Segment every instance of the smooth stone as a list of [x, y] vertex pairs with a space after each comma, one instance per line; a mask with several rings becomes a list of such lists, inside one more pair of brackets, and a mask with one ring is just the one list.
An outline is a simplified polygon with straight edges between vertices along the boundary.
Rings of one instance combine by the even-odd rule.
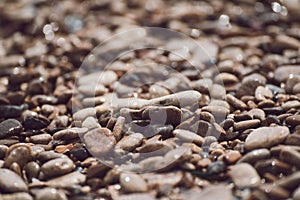
[[87, 149], [92, 155], [96, 156], [100, 156], [105, 155], [112, 150], [115, 144], [116, 144], [116, 140], [110, 130], [106, 128], [96, 128], [98, 129], [94, 129], [86, 133], [83, 138], [84, 140], [84, 144], [86, 145]]
[[132, 173], [124, 172], [120, 174], [120, 178], [119, 179], [122, 189], [126, 192], [130, 193], [147, 192], [148, 186], [147, 188], [147, 184], [145, 181], [140, 175]]
[[262, 101], [267, 99], [271, 99], [273, 96], [273, 94], [271, 90], [267, 88], [262, 86], [258, 86], [255, 91], [255, 97], [258, 101]]
[[204, 138], [191, 131], [182, 129], [175, 129], [173, 132], [173, 134], [175, 137], [180, 139], [181, 141], [186, 142], [192, 142], [200, 146], [204, 143]]
[[239, 80], [235, 75], [228, 73], [225, 72], [221, 73], [216, 76], [215, 75], [214, 81], [217, 83], [226, 84], [224, 85], [231, 84], [239, 82]]
[[42, 189], [37, 191], [35, 198], [37, 200], [66, 200], [68, 199], [66, 195], [63, 191], [58, 190], [55, 188], [44, 188]]
[[294, 109], [300, 108], [300, 102], [297, 100], [291, 100], [293, 101], [288, 101], [284, 103], [281, 105], [282, 109], [286, 111], [292, 108], [296, 108]]
[[282, 178], [277, 180], [276, 183], [278, 186], [288, 189], [290, 191], [292, 191], [297, 188], [300, 184], [300, 172], [298, 172], [300, 171], [296, 172], [288, 176], [286, 176]]
[[18, 193], [8, 194], [0, 194], [0, 199], [3, 200], [33, 200], [33, 197], [29, 194], [25, 192], [16, 192]]
[[50, 160], [58, 158], [67, 158], [67, 156], [63, 154], [54, 152], [55, 151], [43, 151], [38, 153], [37, 154], [37, 158], [39, 162], [43, 164], [44, 163]]
[[300, 153], [297, 151], [290, 148], [283, 148], [281, 151], [279, 156], [281, 160], [292, 165], [294, 165], [298, 168], [300, 168]]
[[32, 162], [27, 163], [24, 168], [24, 169], [26, 173], [26, 175], [29, 181], [33, 180], [31, 179], [33, 178], [37, 178], [39, 176], [40, 168], [39, 164], [36, 162], [32, 161]]
[[86, 175], [84, 175], [81, 173], [77, 171], [71, 173], [55, 178], [50, 180], [44, 183], [50, 187], [61, 188], [65, 188], [72, 187], [72, 186], [84, 183], [86, 180]]
[[256, 128], [260, 126], [261, 122], [261, 121], [257, 119], [252, 119], [254, 120], [247, 120], [238, 122], [233, 124], [234, 131], [242, 131], [247, 129]]
[[240, 163], [230, 167], [230, 170], [229, 175], [233, 181], [236, 187], [241, 188], [239, 189], [250, 188], [254, 188], [259, 186], [261, 180], [257, 172], [250, 164], [246, 163]]
[[47, 144], [52, 140], [52, 136], [50, 134], [44, 133], [45, 134], [40, 134], [32, 136], [29, 138], [30, 142], [34, 143], [35, 144]]
[[264, 191], [265, 193], [266, 194], [267, 194], [270, 199], [277, 199], [279, 200], [284, 199], [288, 199], [289, 195], [290, 197], [290, 192], [281, 187], [270, 183], [271, 184], [263, 184], [260, 186], [260, 190]]
[[232, 200], [234, 199], [230, 188], [224, 185], [211, 185], [205, 188], [201, 191], [187, 196], [188, 198], [186, 199], [195, 200], [200, 200], [198, 199], [205, 200], [221, 199], [224, 200]]
[[4, 166], [6, 167], [10, 167], [14, 162], [18, 163], [21, 168], [28, 162], [31, 161], [32, 157], [31, 152], [31, 148], [28, 144], [22, 143], [18, 143], [20, 144], [15, 144], [9, 147], [9, 148], [6, 153], [5, 161]]
[[44, 163], [41, 167], [41, 171], [44, 175], [44, 176], [48, 178], [55, 177], [71, 172], [75, 167], [75, 166], [72, 160], [68, 158], [57, 158]]
[[101, 128], [101, 127], [97, 120], [93, 117], [88, 117], [83, 121], [82, 126], [84, 128], [88, 128], [86, 129], [91, 130], [97, 128]]
[[256, 149], [249, 152], [242, 157], [238, 162], [239, 163], [245, 162], [246, 163], [254, 164], [256, 161], [265, 159], [270, 158], [271, 154], [269, 150], [265, 148], [261, 148], [263, 149]]
[[93, 97], [102, 95], [108, 92], [108, 90], [105, 86], [101, 84], [92, 83], [88, 85], [82, 85], [78, 87], [78, 92], [79, 90], [80, 94], [82, 94], [89, 97]]
[[276, 127], [264, 127], [258, 128], [251, 132], [248, 136], [245, 141], [245, 147], [247, 150], [251, 150], [261, 148], [268, 148], [281, 143], [284, 141], [289, 134], [289, 129], [286, 127], [282, 126], [278, 126]]
[[191, 84], [193, 88], [194, 89], [200, 92], [201, 93], [207, 93], [205, 94], [209, 93], [209, 87], [210, 89], [213, 84], [213, 81], [211, 79], [205, 78], [204, 79], [200, 79], [196, 81], [191, 82]]
[[211, 88], [209, 88], [209, 94], [212, 100], [213, 99], [225, 99], [226, 95], [226, 91], [224, 87], [221, 85], [217, 84], [213, 84]]
[[117, 79], [117, 75], [115, 72], [108, 70], [106, 71], [104, 71], [94, 72], [90, 74], [86, 75], [83, 76], [78, 79], [78, 84], [81, 85], [90, 85], [91, 83], [98, 84], [102, 84], [106, 86], [108, 86], [114, 83]]
[[74, 128], [70, 128], [59, 131], [53, 134], [53, 139], [56, 140], [69, 140], [76, 139], [85, 134], [88, 130], [88, 128], [84, 128], [72, 127]]
[[73, 114], [73, 120], [76, 121], [82, 121], [88, 117], [95, 117], [96, 115], [96, 109], [92, 107], [87, 107], [89, 108], [84, 108], [80, 110]]
[[126, 151], [131, 151], [135, 149], [137, 147], [141, 145], [145, 137], [140, 133], [134, 133], [132, 134], [124, 137], [116, 144], [116, 148], [118, 148], [118, 147]]
[[153, 197], [153, 195], [146, 193], [142, 193], [138, 194], [135, 194], [121, 195], [116, 198], [119, 200], [153, 200], [157, 199]]
[[288, 78], [287, 82], [286, 80], [285, 88], [287, 93], [291, 93], [295, 91], [293, 91], [294, 86], [300, 83], [300, 77], [299, 75], [295, 75], [293, 76]]
[[118, 141], [122, 138], [124, 131], [125, 122], [125, 118], [121, 116], [120, 115], [117, 119], [112, 131], [113, 134], [117, 141]]
[[0, 159], [4, 159], [5, 156], [8, 149], [9, 148], [5, 145], [0, 145]]
[[22, 123], [25, 129], [34, 130], [39, 130], [47, 127], [50, 123], [49, 119], [45, 117], [42, 115], [38, 115], [36, 116], [29, 116], [25, 117], [25, 118]]
[[238, 109], [243, 110], [247, 109], [248, 106], [242, 101], [238, 99], [232, 95], [231, 94], [227, 94], [226, 97], [227, 102], [235, 108]]
[[223, 160], [227, 163], [230, 164], [236, 163], [242, 156], [240, 152], [235, 150], [230, 150], [230, 151], [225, 153]]
[[247, 114], [253, 118], [254, 119], [258, 119], [262, 120], [265, 119], [266, 114], [265, 113], [262, 109], [256, 108], [254, 108], [247, 112]]
[[293, 200], [300, 200], [300, 185], [293, 193]]
[[295, 126], [300, 125], [300, 115], [293, 115], [286, 118], [286, 123], [289, 125]]
[[279, 67], [275, 70], [274, 75], [276, 81], [282, 83], [280, 82], [284, 82], [287, 81], [290, 76], [293, 75], [300, 75], [300, 66], [294, 65], [286, 65], [288, 66], [283, 66]]
[[236, 95], [239, 98], [243, 96], [250, 95], [250, 96], [254, 96], [255, 95], [255, 91], [258, 86], [265, 85], [266, 83], [266, 78], [263, 76], [259, 74], [253, 73], [255, 74], [252, 74], [243, 78], [241, 86], [238, 89]]
[[2, 168], [1, 170], [0, 168], [0, 191], [3, 192], [13, 193], [14, 192], [25, 192], [29, 189], [28, 188], [26, 184], [19, 175], [18, 175], [14, 172], [10, 170]]
[[20, 131], [21, 133], [23, 127], [21, 123], [18, 121], [14, 119], [8, 119], [0, 123], [0, 139], [16, 135], [20, 134]]

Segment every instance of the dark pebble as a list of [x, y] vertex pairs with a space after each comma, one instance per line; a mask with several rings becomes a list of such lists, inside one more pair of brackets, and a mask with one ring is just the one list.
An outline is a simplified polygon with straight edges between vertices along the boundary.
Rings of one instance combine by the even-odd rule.
[[8, 119], [0, 123], [0, 139], [20, 134], [20, 131], [21, 133], [23, 127], [21, 123], [18, 121], [14, 119]]

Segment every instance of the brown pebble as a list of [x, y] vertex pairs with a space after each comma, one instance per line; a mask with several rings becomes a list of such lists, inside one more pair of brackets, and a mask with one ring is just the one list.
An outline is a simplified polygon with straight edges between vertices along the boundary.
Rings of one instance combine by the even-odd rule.
[[286, 123], [289, 125], [295, 126], [300, 125], [300, 115], [293, 115], [286, 118]]
[[256, 171], [250, 164], [246, 163], [240, 163], [230, 167], [230, 171], [229, 174], [234, 183], [235, 183], [236, 187], [241, 188], [254, 188], [259, 186], [261, 180], [257, 172]]
[[31, 152], [31, 148], [28, 144], [20, 143], [18, 144], [17, 144], [10, 146], [6, 153], [5, 161], [4, 166], [9, 167], [10, 167], [11, 164], [15, 162], [18, 163], [21, 168], [28, 162], [31, 161], [32, 157]]
[[233, 124], [234, 131], [242, 131], [248, 129], [255, 128], [259, 127], [261, 123], [260, 120], [256, 119], [252, 119], [254, 120], [247, 120], [235, 123], [234, 122], [234, 126]]
[[242, 156], [240, 152], [235, 150], [231, 150], [233, 151], [226, 152], [224, 156], [224, 161], [229, 164], [233, 164], [239, 160]]
[[227, 102], [233, 106], [234, 108], [238, 109], [243, 110], [247, 109], [247, 105], [243, 102], [232, 95], [231, 94], [227, 94], [226, 97]]
[[6, 169], [2, 168], [4, 169], [0, 169], [0, 188], [1, 192], [7, 192], [11, 193], [16, 192], [26, 192], [28, 189], [27, 185], [25, 183], [20, 176], [10, 170]]
[[126, 192], [132, 193], [145, 192], [148, 190], [147, 185], [147, 184], [143, 178], [140, 175], [132, 173], [124, 172], [120, 174], [120, 181], [119, 179], [122, 189]]
[[58, 190], [54, 188], [44, 188], [42, 189], [37, 191], [36, 196], [35, 195], [36, 200], [66, 200], [68, 199], [66, 195], [63, 191]]
[[72, 160], [68, 158], [57, 158], [44, 163], [41, 167], [41, 171], [44, 175], [45, 177], [49, 178], [58, 176], [69, 173], [70, 172], [75, 168], [75, 165], [74, 165]]

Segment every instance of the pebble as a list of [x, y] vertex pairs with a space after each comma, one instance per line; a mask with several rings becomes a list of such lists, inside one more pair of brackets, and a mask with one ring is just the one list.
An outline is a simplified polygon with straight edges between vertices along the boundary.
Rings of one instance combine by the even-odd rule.
[[32, 136], [29, 138], [30, 142], [34, 143], [35, 144], [47, 144], [52, 140], [52, 136], [50, 134], [44, 133], [45, 134], [40, 134]]
[[293, 115], [286, 118], [286, 123], [289, 125], [295, 126], [300, 125], [300, 115]]
[[212, 99], [225, 99], [226, 94], [226, 90], [225, 89], [222, 85], [217, 84], [213, 84], [211, 88], [209, 88], [209, 94]]
[[226, 163], [231, 164], [233, 164], [237, 162], [242, 156], [240, 152], [235, 150], [231, 150], [231, 151], [226, 152], [223, 159]]
[[15, 192], [17, 193], [9, 194], [0, 194], [0, 199], [3, 200], [33, 200], [33, 197], [29, 194], [25, 192]]
[[44, 163], [50, 160], [58, 158], [66, 158], [67, 156], [63, 154], [54, 152], [55, 151], [43, 151], [38, 153], [37, 158], [40, 163]]
[[9, 137], [20, 134], [22, 130], [23, 127], [21, 123], [18, 121], [14, 119], [8, 119], [0, 123], [0, 139], [4, 138]]
[[140, 175], [132, 173], [124, 172], [120, 174], [120, 178], [119, 179], [122, 189], [126, 192], [132, 193], [139, 192], [146, 192], [148, 189], [147, 184], [143, 178]]
[[102, 84], [106, 86], [112, 85], [117, 79], [117, 75], [115, 72], [108, 70], [106, 71], [102, 71], [96, 72], [86, 75], [83, 76], [78, 79], [78, 84], [81, 85], [88, 85], [92, 83]]
[[184, 142], [192, 142], [198, 145], [199, 146], [201, 146], [204, 142], [204, 138], [199, 135], [198, 135], [195, 133], [187, 130], [179, 129], [175, 129], [173, 132], [174, 136], [177, 138], [178, 138]]
[[291, 74], [292, 75], [300, 75], [300, 66], [294, 65], [288, 65], [286, 66], [281, 66], [276, 69], [274, 73], [274, 77], [277, 82], [283, 82], [287, 81]]
[[5, 156], [8, 149], [9, 148], [5, 145], [0, 145], [0, 159], [4, 159]]
[[118, 141], [122, 138], [124, 131], [125, 122], [125, 118], [121, 116], [120, 115], [117, 119], [112, 131], [113, 134], [117, 141]]
[[298, 187], [293, 193], [293, 200], [300, 200], [300, 187]]
[[290, 109], [295, 108], [295, 109], [300, 108], [300, 102], [297, 100], [291, 100], [293, 101], [288, 101], [282, 104], [281, 106], [284, 111], [286, 111]]
[[288, 148], [283, 148], [280, 153], [280, 159], [285, 162], [290, 163], [288, 164], [294, 165], [298, 168], [300, 168], [300, 153], [298, 151]]
[[239, 189], [250, 188], [254, 188], [259, 186], [261, 180], [257, 172], [256, 171], [250, 164], [246, 163], [240, 163], [230, 167], [229, 175], [233, 181], [236, 187], [241, 188]]
[[6, 167], [10, 167], [14, 162], [18, 164], [22, 169], [27, 162], [31, 161], [32, 157], [31, 152], [31, 148], [28, 144], [22, 143], [18, 143], [20, 144], [15, 144], [9, 147], [9, 148], [6, 153], [5, 161], [4, 166]]
[[1, 170], [0, 168], [0, 191], [3, 192], [13, 193], [14, 192], [25, 192], [29, 189], [28, 188], [26, 184], [19, 175], [18, 175], [10, 170], [2, 168]]
[[97, 120], [93, 117], [88, 117], [83, 121], [82, 126], [82, 128], [88, 128], [86, 129], [91, 130], [97, 128], [101, 128], [101, 127]]
[[116, 148], [119, 147], [124, 150], [127, 151], [132, 151], [136, 148], [141, 145], [145, 137], [140, 133], [134, 133], [132, 134], [124, 137], [116, 144]]
[[36, 162], [32, 161], [28, 163], [27, 163], [24, 168], [24, 169], [26, 173], [26, 175], [29, 181], [31, 181], [33, 177], [34, 178], [37, 178], [39, 176], [40, 168], [39, 164]]
[[239, 80], [235, 75], [228, 73], [223, 72], [223, 73], [218, 74], [214, 79], [214, 82], [223, 84], [227, 85], [229, 84], [233, 84], [239, 82]]
[[284, 199], [288, 199], [288, 198], [290, 195], [289, 191], [285, 190], [285, 189], [275, 185], [271, 184], [264, 184], [260, 186], [260, 190], [264, 191], [269, 197], [271, 199], [277, 199], [279, 200]]
[[82, 128], [72, 127], [74, 128], [70, 128], [59, 131], [53, 134], [53, 139], [56, 140], [71, 140], [76, 139], [82, 136], [86, 133], [88, 132], [88, 128]]
[[265, 115], [266, 116], [264, 111], [263, 110], [258, 108], [254, 108], [247, 112], [247, 115], [252, 116], [250, 117], [254, 119], [258, 119], [262, 120], [265, 119]]
[[236, 95], [239, 98], [243, 96], [245, 96], [249, 95], [253, 96], [255, 95], [255, 91], [258, 86], [265, 85], [266, 83], [266, 78], [263, 76], [259, 74], [252, 74], [243, 78], [241, 86], [238, 89]]
[[80, 110], [73, 114], [73, 119], [76, 121], [82, 121], [88, 117], [94, 117], [96, 116], [96, 112], [95, 108], [91, 107], [87, 107], [89, 108], [84, 108]]
[[17, 118], [21, 116], [22, 112], [28, 108], [28, 105], [27, 104], [23, 104], [19, 106], [9, 105], [0, 105], [0, 117], [3, 118]]
[[300, 182], [300, 172], [298, 171], [288, 176], [283, 177], [283, 178], [276, 181], [277, 182], [275, 183], [281, 187], [288, 189], [290, 191], [294, 190], [295, 189], [299, 186]]
[[254, 167], [260, 175], [264, 175], [266, 173], [270, 173], [275, 175], [284, 174], [286, 175], [290, 173], [291, 167], [290, 165], [275, 158], [270, 158], [272, 159], [265, 160], [261, 160], [256, 163]]
[[42, 189], [37, 191], [35, 198], [37, 200], [66, 200], [68, 199], [66, 195], [63, 191], [55, 189], [56, 188], [44, 188]]
[[247, 120], [235, 123], [234, 123], [233, 127], [235, 132], [236, 131], [242, 131], [247, 129], [256, 128], [260, 126], [261, 122], [261, 121], [257, 119], [252, 119], [254, 120]]
[[[282, 126], [279, 126], [275, 127], [264, 127], [258, 128], [251, 132], [248, 136], [245, 141], [245, 147], [247, 150], [251, 150], [259, 148], [267, 148], [282, 143], [289, 134], [289, 129], [286, 127]], [[259, 140], [256, 138], [260, 138]]]
[[288, 80], [287, 80], [285, 85], [285, 89], [287, 93], [293, 93], [293, 89], [296, 84], [299, 84], [300, 80], [300, 76], [299, 75], [295, 75], [293, 76], [288, 78]]
[[199, 200], [197, 199], [206, 200], [219, 199], [228, 200], [232, 200], [234, 199], [230, 188], [224, 185], [212, 185], [203, 189], [202, 191], [189, 195], [187, 199], [194, 200]]
[[122, 195], [118, 196], [118, 198], [116, 199], [121, 200], [142, 200], [140, 199], [145, 200], [155, 200], [155, 197], [154, 199], [153, 195], [146, 193], [142, 194], [144, 193], [139, 193], [141, 194], [134, 194]]
[[58, 158], [48, 161], [41, 166], [41, 171], [45, 177], [49, 178], [54, 177], [55, 177], [66, 174], [72, 171], [75, 167], [75, 166], [72, 160], [68, 158]]
[[95, 156], [99, 156], [107, 154], [108, 152], [112, 150], [116, 142], [116, 140], [110, 130], [106, 128], [96, 128], [98, 129], [94, 129], [86, 133], [83, 138], [84, 138], [84, 144], [86, 145], [87, 149], [91, 154]]
[[235, 108], [238, 109], [243, 110], [247, 109], [247, 105], [242, 101], [238, 99], [232, 95], [231, 94], [227, 94], [226, 97], [227, 102]]
[[55, 178], [50, 180], [44, 183], [49, 187], [62, 188], [66, 188], [75, 186], [75, 185], [84, 183], [86, 180], [86, 176], [81, 173], [77, 171], [71, 173]]
[[49, 119], [41, 115], [36, 115], [38, 116], [28, 116], [24, 119], [22, 123], [25, 129], [34, 130], [39, 130], [47, 127], [50, 123]]
[[273, 96], [273, 95], [272, 91], [267, 88], [262, 86], [258, 86], [255, 91], [255, 97], [257, 100], [258, 101], [262, 101], [267, 99], [271, 99]]
[[265, 159], [270, 158], [271, 154], [269, 150], [265, 148], [261, 148], [263, 149], [256, 149], [251, 151], [244, 155], [243, 156], [238, 162], [239, 163], [245, 162], [251, 164], [255, 164], [255, 162], [259, 161], [257, 160], [261, 160]]
[[210, 89], [213, 84], [213, 81], [211, 79], [205, 78], [204, 79], [200, 79], [196, 81], [194, 81], [191, 83], [193, 88], [197, 91], [200, 91], [198, 92], [208, 94], [209, 92], [209, 87]]

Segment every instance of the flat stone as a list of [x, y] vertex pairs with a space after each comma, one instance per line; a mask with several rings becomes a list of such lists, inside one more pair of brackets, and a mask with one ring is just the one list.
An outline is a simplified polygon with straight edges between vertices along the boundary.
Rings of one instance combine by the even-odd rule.
[[230, 188], [224, 185], [212, 185], [203, 189], [202, 191], [190, 194], [191, 195], [188, 195], [186, 199], [195, 200], [200, 200], [198, 199], [205, 200], [219, 199], [226, 200], [233, 200], [232, 192]]
[[282, 143], [289, 134], [289, 129], [286, 127], [282, 126], [279, 126], [275, 127], [263, 127], [256, 129], [249, 134], [245, 141], [245, 147], [247, 150], [251, 150], [259, 148], [268, 148], [278, 144]]
[[291, 74], [292, 75], [300, 75], [300, 66], [296, 65], [286, 65], [288, 66], [283, 66], [279, 67], [275, 70], [274, 75], [276, 81], [282, 83], [280, 82], [284, 82], [287, 81]]
[[51, 187], [62, 188], [66, 188], [71, 187], [75, 185], [84, 183], [87, 177], [79, 172], [73, 172], [68, 174], [67, 174], [63, 176], [58, 177], [50, 180], [44, 183], [47, 185]]
[[2, 168], [1, 170], [0, 168], [0, 191], [3, 192], [13, 193], [14, 192], [26, 192], [28, 189], [27, 185], [25, 183], [19, 175], [18, 175], [14, 172], [10, 170]]
[[200, 146], [204, 143], [204, 138], [191, 131], [180, 129], [175, 129], [173, 132], [174, 136], [177, 138], [178, 138], [184, 142], [192, 142]]
[[118, 147], [126, 151], [131, 151], [135, 149], [137, 147], [141, 145], [145, 137], [140, 133], [134, 133], [132, 134], [124, 137], [116, 144], [116, 148]]
[[254, 188], [259, 186], [261, 180], [258, 174], [254, 168], [251, 165], [247, 163], [238, 163], [240, 164], [233, 165], [230, 169], [229, 175], [233, 181], [236, 187], [241, 188], [239, 189], [248, 188]]
[[83, 138], [84, 140], [84, 144], [86, 145], [87, 149], [92, 155], [96, 156], [100, 156], [105, 155], [110, 151], [111, 151], [116, 143], [116, 140], [110, 130], [106, 128], [96, 128], [98, 129], [94, 129], [85, 134]]
[[36, 200], [66, 200], [68, 199], [66, 195], [63, 191], [58, 190], [55, 188], [44, 188], [42, 189], [37, 191], [36, 196], [35, 195]]
[[122, 195], [118, 196], [118, 200], [142, 200], [140, 199], [145, 200], [155, 200], [155, 199], [152, 195], [145, 193], [142, 193], [138, 194], [134, 194]]
[[53, 134], [53, 139], [56, 140], [70, 140], [77, 139], [81, 136], [85, 134], [88, 130], [88, 128], [82, 128], [72, 127], [74, 128], [70, 128], [59, 131]]
[[23, 143], [20, 143], [10, 146], [6, 153], [5, 161], [4, 165], [5, 167], [9, 167], [15, 162], [22, 168], [27, 162], [31, 161], [32, 157], [31, 151], [31, 147], [27, 144]]
[[296, 108], [294, 109], [300, 108], [300, 102], [297, 100], [291, 100], [293, 101], [288, 101], [284, 103], [281, 105], [282, 109], [286, 111], [292, 108]]
[[300, 168], [300, 153], [297, 151], [290, 148], [283, 148], [280, 153], [280, 159], [283, 161], [292, 165], [294, 165], [298, 168]]
[[286, 118], [286, 123], [290, 125], [295, 126], [300, 125], [300, 115], [293, 115]]
[[55, 177], [71, 172], [75, 167], [75, 166], [72, 160], [68, 158], [57, 158], [44, 163], [41, 167], [41, 171], [44, 175], [44, 176], [48, 178]]
[[98, 123], [97, 119], [96, 119], [93, 117], [88, 117], [83, 121], [82, 126], [84, 128], [88, 128], [86, 129], [91, 130], [97, 128], [101, 128], [100, 124]]
[[219, 74], [214, 78], [214, 80], [215, 82], [227, 85], [227, 84], [231, 84], [239, 82], [239, 80], [235, 75], [228, 73], [224, 72]]
[[147, 189], [147, 184], [143, 178], [139, 175], [138, 174], [123, 172], [125, 173], [121, 173], [120, 176], [119, 180], [122, 188], [125, 192], [133, 193], [136, 192], [146, 192], [148, 188]]
[[260, 149], [256, 149], [249, 152], [242, 157], [238, 162], [239, 163], [244, 162], [252, 164], [254, 164], [256, 161], [266, 159], [270, 157], [271, 155], [270, 151], [268, 149], [264, 148]]
[[25, 192], [16, 192], [18, 193], [8, 194], [0, 194], [0, 199], [3, 200], [33, 200], [33, 197], [29, 194]]
[[91, 107], [87, 107], [89, 108], [85, 108], [80, 110], [73, 114], [73, 119], [76, 121], [82, 121], [88, 117], [93, 116], [91, 117], [95, 117], [96, 116], [96, 112], [95, 108]]
[[23, 127], [21, 123], [18, 121], [14, 119], [8, 119], [0, 123], [0, 139], [12, 136], [17, 135], [21, 132]]

